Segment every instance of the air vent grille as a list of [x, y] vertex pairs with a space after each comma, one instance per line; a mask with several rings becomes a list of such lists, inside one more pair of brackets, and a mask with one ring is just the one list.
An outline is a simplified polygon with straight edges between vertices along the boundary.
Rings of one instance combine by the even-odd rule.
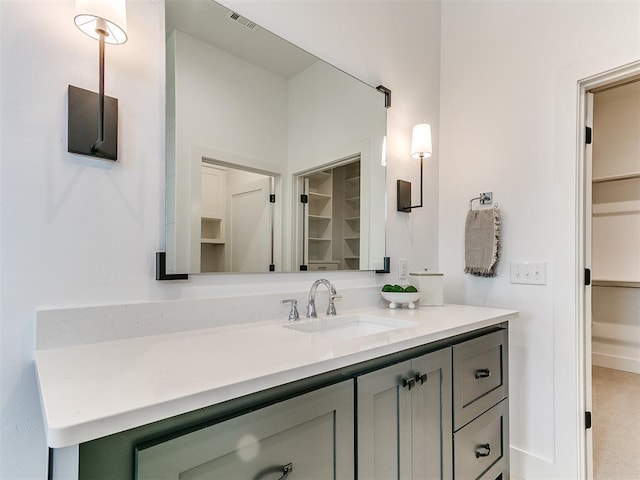
[[229, 19], [230, 18], [238, 23], [243, 26], [252, 31], [256, 29], [257, 25], [256, 23], [246, 18], [235, 12], [230, 11], [229, 15]]

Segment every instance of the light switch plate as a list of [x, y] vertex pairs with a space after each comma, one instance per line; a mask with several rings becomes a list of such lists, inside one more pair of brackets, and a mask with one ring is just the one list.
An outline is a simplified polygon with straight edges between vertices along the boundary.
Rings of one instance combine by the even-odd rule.
[[512, 284], [523, 284], [546, 285], [546, 262], [510, 262], [510, 280]]
[[407, 259], [399, 259], [398, 268], [398, 279], [399, 281], [404, 280], [408, 280], [408, 264]]

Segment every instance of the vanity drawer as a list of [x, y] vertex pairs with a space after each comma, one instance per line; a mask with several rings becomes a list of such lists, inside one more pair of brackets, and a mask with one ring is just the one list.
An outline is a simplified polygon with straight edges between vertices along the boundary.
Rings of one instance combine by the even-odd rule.
[[507, 365], [508, 331], [504, 329], [464, 342], [453, 347], [453, 365], [454, 431], [459, 429], [508, 396], [508, 376]]
[[508, 410], [508, 400], [504, 400], [481, 416], [460, 430], [454, 433], [454, 478], [468, 480], [474, 479], [493, 480], [501, 476], [502, 480], [509, 479]]

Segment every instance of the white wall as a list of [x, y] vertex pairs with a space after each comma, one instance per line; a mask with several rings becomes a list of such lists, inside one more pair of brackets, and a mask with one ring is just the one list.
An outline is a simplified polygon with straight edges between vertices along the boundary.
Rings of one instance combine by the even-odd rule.
[[[270, 166], [274, 171], [281, 172], [286, 169], [288, 120], [288, 83], [286, 79], [181, 32], [175, 32], [176, 44], [176, 116], [178, 140], [177, 151], [178, 158], [189, 157], [189, 146], [194, 145], [219, 150], [257, 161], [256, 167]], [[222, 122], [212, 121], [217, 118], [223, 118]]]
[[[442, 5], [440, 196], [440, 266], [445, 275], [445, 300], [480, 305], [495, 305], [520, 310], [520, 319], [513, 323], [511, 339], [511, 420], [512, 466], [514, 473], [529, 478], [578, 478], [578, 430], [581, 414], [576, 409], [578, 394], [578, 273], [576, 217], [578, 80], [640, 59], [640, 5], [636, 2], [562, 2], [446, 1]], [[503, 252], [496, 279], [477, 278], [463, 274], [463, 227], [469, 199], [483, 191], [493, 191], [503, 215]], [[509, 261], [547, 261], [547, 286], [510, 285], [509, 280]]]
[[[290, 274], [275, 278], [271, 275], [192, 276], [188, 282], [159, 283], [154, 280], [154, 252], [164, 248], [164, 53], [157, 47], [164, 43], [163, 4], [158, 0], [128, 0], [128, 42], [123, 46], [107, 46], [106, 91], [120, 100], [120, 156], [116, 164], [66, 153], [66, 91], [68, 83], [95, 90], [97, 81], [97, 45], [73, 26], [74, 9], [72, 0], [21, 0], [0, 2], [1, 116], [0, 170], [1, 184], [1, 294], [0, 318], [1, 412], [0, 477], [10, 479], [45, 479], [47, 455], [33, 363], [34, 312], [38, 309], [154, 300], [222, 296], [247, 291], [282, 293], [306, 291], [313, 276]], [[400, 175], [417, 179], [417, 167], [409, 162], [410, 129], [416, 122], [431, 122], [437, 136], [439, 84], [439, 2], [250, 2], [236, 1], [238, 11], [373, 85], [383, 83], [393, 90], [393, 106], [389, 113], [389, 203], [395, 205], [395, 181]], [[408, 215], [389, 211], [388, 250], [394, 261], [401, 255], [417, 267], [437, 265], [437, 143], [426, 170], [426, 208]], [[329, 275], [339, 289], [383, 283], [385, 279], [369, 273], [344, 273]]]

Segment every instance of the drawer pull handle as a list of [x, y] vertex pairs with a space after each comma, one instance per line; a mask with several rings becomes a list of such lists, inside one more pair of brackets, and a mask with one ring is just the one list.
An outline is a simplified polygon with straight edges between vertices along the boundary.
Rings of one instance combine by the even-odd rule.
[[426, 373], [424, 374], [416, 373], [414, 379], [415, 377], [415, 381], [416, 385], [419, 381], [421, 385], [425, 383], [428, 379], [428, 375]]
[[293, 467], [292, 463], [288, 463], [282, 467], [282, 471], [283, 475], [277, 480], [286, 480], [291, 472], [293, 471]]
[[402, 385], [403, 387], [407, 387], [409, 391], [415, 386], [416, 380], [415, 378], [408, 378], [410, 379], [404, 378], [402, 381]]
[[475, 378], [477, 379], [489, 377], [491, 376], [491, 372], [490, 369], [484, 368], [486, 369], [479, 369], [475, 371]]
[[476, 458], [485, 457], [489, 456], [491, 452], [490, 445], [491, 444], [484, 444], [476, 447], [475, 454]]

